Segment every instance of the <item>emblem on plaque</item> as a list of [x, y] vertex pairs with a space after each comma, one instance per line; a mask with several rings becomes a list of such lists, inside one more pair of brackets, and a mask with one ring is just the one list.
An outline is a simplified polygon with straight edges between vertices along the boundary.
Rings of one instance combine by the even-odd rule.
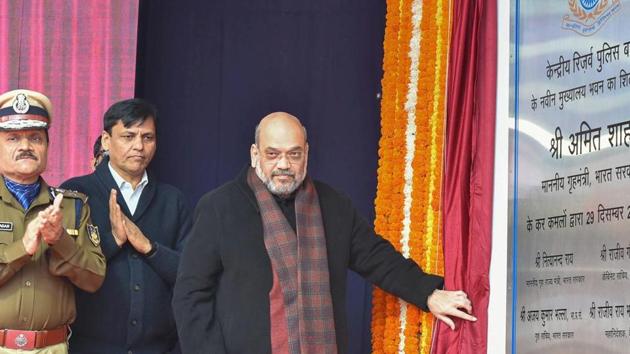
[[611, 17], [619, 11], [621, 7], [621, 0], [568, 0], [568, 7], [569, 13], [563, 16], [561, 28], [573, 31], [583, 36], [589, 36], [597, 32], [607, 21]]
[[[601, 1], [599, 0], [580, 0], [580, 5], [586, 10], [591, 10]], [[606, 0], [603, 1], [606, 2]]]

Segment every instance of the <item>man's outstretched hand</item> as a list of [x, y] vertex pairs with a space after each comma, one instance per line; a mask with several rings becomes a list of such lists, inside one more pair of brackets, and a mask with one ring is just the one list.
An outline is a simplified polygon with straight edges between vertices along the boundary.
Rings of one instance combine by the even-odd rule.
[[[453, 321], [449, 316], [453, 316], [470, 321], [475, 321], [478, 319], [469, 314], [472, 313], [472, 305], [465, 292], [461, 291], [453, 291], [437, 290], [437, 289], [428, 297], [427, 304], [430, 311], [435, 317], [442, 321], [453, 330], [455, 329], [455, 325]], [[465, 308], [466, 312], [460, 310]]]

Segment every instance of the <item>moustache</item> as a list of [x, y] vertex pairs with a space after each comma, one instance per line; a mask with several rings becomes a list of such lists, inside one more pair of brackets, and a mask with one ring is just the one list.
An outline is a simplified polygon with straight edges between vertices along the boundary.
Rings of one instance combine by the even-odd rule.
[[291, 172], [293, 171], [285, 170], [274, 170], [271, 175], [273, 176], [271, 177], [278, 176], [284, 176], [295, 177], [295, 173]]
[[36, 156], [31, 152], [30, 151], [26, 151], [21, 153], [16, 156], [16, 160], [27, 159], [29, 159], [38, 160]]

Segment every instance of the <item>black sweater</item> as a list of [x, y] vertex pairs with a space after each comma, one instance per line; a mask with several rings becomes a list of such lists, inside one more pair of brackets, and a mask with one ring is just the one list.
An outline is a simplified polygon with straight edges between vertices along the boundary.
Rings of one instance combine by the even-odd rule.
[[[173, 304], [183, 353], [271, 353], [269, 314], [269, 292], [272, 286], [271, 263], [264, 245], [262, 224], [255, 196], [247, 184], [245, 169], [239, 177], [202, 197], [195, 211], [193, 229], [183, 253], [174, 294]], [[351, 269], [382, 288], [426, 310], [427, 297], [442, 284], [442, 278], [424, 273], [415, 263], [402, 257], [389, 242], [374, 233], [371, 225], [357, 213], [350, 201], [327, 185], [316, 181], [315, 185], [319, 198], [325, 232], [331, 292], [338, 351], [344, 354], [347, 350], [346, 307], [346, 285], [347, 269]]]
[[[71, 327], [73, 332], [70, 342], [70, 353], [126, 353], [130, 350], [134, 353], [164, 353], [176, 350], [177, 342], [176, 330], [170, 304], [181, 251], [186, 237], [191, 227], [191, 215], [183, 194], [172, 186], [158, 182], [149, 175], [148, 183], [142, 192], [135, 214], [131, 215], [123, 198], [108, 168], [108, 161], [104, 160], [93, 174], [69, 179], [61, 187], [79, 191], [88, 195], [92, 221], [97, 226], [101, 236], [101, 247], [107, 259], [107, 270], [105, 282], [98, 292], [91, 294], [77, 290], [77, 319]], [[140, 254], [127, 242], [119, 249], [112, 236], [108, 204], [110, 192], [113, 187], [118, 191], [118, 203], [123, 211], [157, 247], [155, 253], [149, 257]]]

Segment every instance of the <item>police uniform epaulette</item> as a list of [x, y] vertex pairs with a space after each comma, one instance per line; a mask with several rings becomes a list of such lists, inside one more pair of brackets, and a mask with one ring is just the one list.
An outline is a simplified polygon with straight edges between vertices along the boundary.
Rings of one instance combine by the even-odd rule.
[[68, 198], [79, 199], [83, 201], [83, 203], [86, 203], [88, 199], [88, 196], [80, 192], [76, 191], [59, 188], [54, 187], [50, 187], [50, 191], [53, 197], [57, 196], [56, 195], [61, 193], [64, 197], [64, 198]]

